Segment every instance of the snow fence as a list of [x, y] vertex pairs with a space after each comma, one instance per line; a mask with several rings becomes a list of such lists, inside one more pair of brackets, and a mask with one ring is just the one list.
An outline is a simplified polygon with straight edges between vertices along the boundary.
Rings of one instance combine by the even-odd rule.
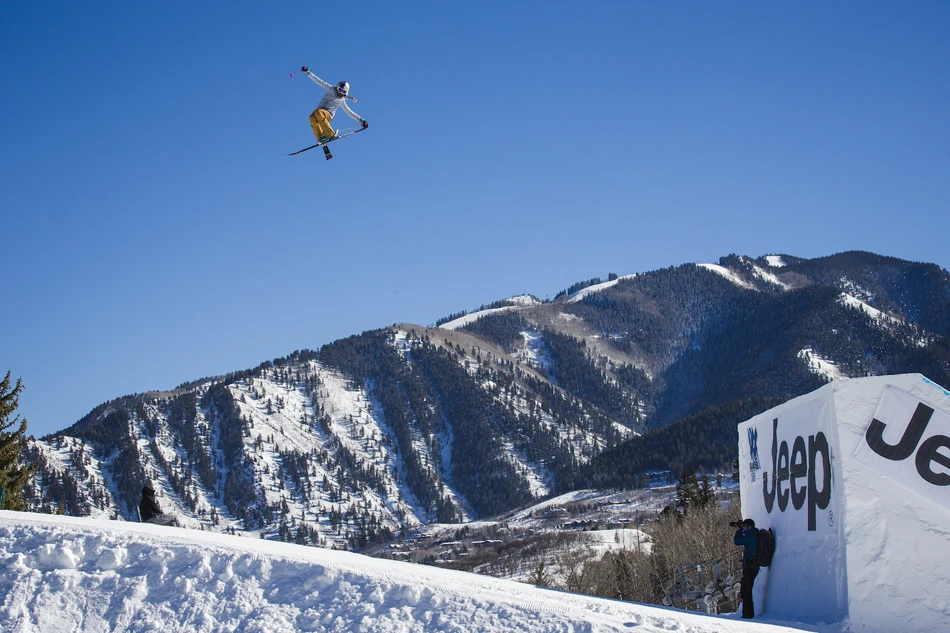
[[835, 381], [739, 424], [740, 491], [743, 516], [753, 518], [759, 528], [773, 527], [778, 545], [771, 568], [762, 570], [756, 582], [756, 611], [770, 616], [814, 623], [848, 620], [849, 630], [874, 633], [948, 631], [950, 626], [950, 392], [917, 373]]

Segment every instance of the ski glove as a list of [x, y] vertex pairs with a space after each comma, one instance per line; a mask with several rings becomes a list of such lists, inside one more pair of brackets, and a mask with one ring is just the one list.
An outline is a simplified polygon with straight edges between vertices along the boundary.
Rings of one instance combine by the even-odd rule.
[[302, 66], [301, 71], [304, 72], [308, 72], [308, 68], [306, 66]]
[[361, 122], [362, 128], [365, 129], [369, 127], [369, 126], [368, 122], [364, 119], [362, 119]]

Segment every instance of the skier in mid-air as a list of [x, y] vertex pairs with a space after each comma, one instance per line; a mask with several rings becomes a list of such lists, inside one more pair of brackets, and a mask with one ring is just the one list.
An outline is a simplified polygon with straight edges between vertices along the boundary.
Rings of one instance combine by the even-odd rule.
[[348, 107], [346, 99], [356, 102], [356, 98], [349, 95], [350, 84], [344, 80], [335, 85], [331, 85], [315, 75], [304, 65], [301, 70], [305, 73], [316, 83], [327, 90], [318, 106], [309, 117], [311, 126], [318, 143], [324, 143], [336, 137], [338, 132], [331, 127], [330, 123], [336, 113], [337, 108], [341, 107], [348, 116], [361, 124], [364, 129], [368, 127], [368, 123]]

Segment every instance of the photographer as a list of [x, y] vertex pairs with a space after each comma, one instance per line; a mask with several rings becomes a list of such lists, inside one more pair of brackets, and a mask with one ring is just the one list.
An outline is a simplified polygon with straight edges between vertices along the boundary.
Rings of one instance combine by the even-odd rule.
[[744, 547], [742, 569], [743, 573], [740, 583], [740, 595], [742, 603], [742, 618], [750, 619], [754, 617], [754, 609], [752, 591], [755, 579], [759, 572], [759, 566], [756, 559], [758, 544], [758, 531], [755, 527], [755, 521], [748, 518], [738, 522], [731, 522], [730, 525], [738, 528], [734, 536], [735, 545]]

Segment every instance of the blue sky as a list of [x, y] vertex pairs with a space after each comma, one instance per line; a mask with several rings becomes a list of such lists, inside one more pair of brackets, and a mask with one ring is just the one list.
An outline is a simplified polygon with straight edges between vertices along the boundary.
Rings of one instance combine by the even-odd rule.
[[[37, 1], [0, 4], [0, 221], [4, 308], [0, 314], [0, 367], [26, 383], [19, 410], [37, 437], [68, 426], [105, 400], [249, 367], [269, 359], [399, 321], [429, 324], [451, 313], [521, 293], [549, 298], [575, 281], [695, 262], [717, 262], [720, 255], [783, 253], [809, 258], [857, 249], [950, 267], [950, 4], [943, 2], [683, 2], [679, 1], [567, 2], [67, 2]], [[298, 72], [303, 64], [328, 81], [348, 80], [370, 130], [334, 145], [335, 160], [326, 162], [319, 151], [287, 157], [313, 141], [307, 120], [322, 91]]]

